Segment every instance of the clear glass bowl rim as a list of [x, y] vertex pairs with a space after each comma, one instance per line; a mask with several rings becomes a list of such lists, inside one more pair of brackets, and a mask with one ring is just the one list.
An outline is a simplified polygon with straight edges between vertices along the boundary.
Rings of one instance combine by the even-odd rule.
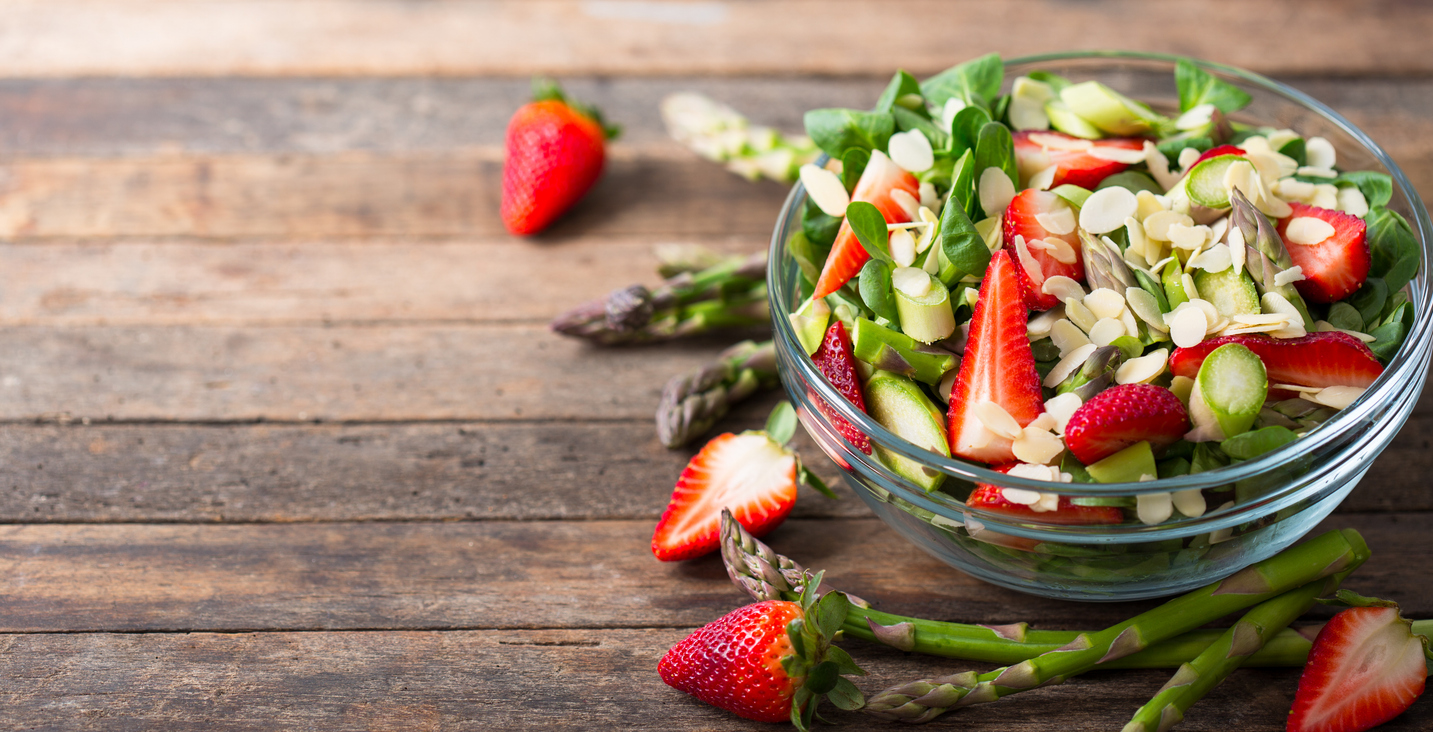
[[[1379, 378], [1359, 399], [1301, 439], [1259, 457], [1217, 471], [1137, 483], [1087, 484], [1061, 483], [1060, 494], [1073, 496], [1128, 495], [1215, 488], [1262, 474], [1331, 443], [1368, 421], [1377, 419], [1402, 389], [1424, 379], [1426, 365], [1414, 358], [1415, 344], [1428, 340], [1433, 324], [1429, 298], [1433, 288], [1420, 286], [1416, 277], [1409, 297], [1415, 309], [1415, 322], [1399, 351]], [[780, 276], [784, 246], [782, 235], [806, 195], [799, 181], [788, 195], [776, 224], [769, 253], [768, 292], [777, 347], [789, 352], [803, 384], [815, 390], [836, 413], [887, 449], [925, 466], [972, 483], [986, 483], [1040, 491], [1049, 490], [1051, 483], [1006, 475], [975, 464], [936, 455], [897, 436], [858, 409], [835, 390], [801, 350], [787, 316], [789, 293]], [[1174, 63], [1185, 59], [1211, 72], [1238, 79], [1306, 107], [1362, 145], [1387, 171], [1395, 184], [1395, 202], [1400, 192], [1407, 202], [1423, 258], [1418, 275], [1423, 278], [1433, 252], [1433, 227], [1424, 203], [1403, 172], [1378, 144], [1338, 113], [1304, 93], [1256, 73], [1216, 63], [1175, 55], [1119, 51], [1082, 51], [1018, 57], [1004, 62], [1007, 67], [1096, 59], [1168, 63], [1172, 75]], [[922, 505], [929, 502], [926, 493], [902, 482], [898, 484]]]

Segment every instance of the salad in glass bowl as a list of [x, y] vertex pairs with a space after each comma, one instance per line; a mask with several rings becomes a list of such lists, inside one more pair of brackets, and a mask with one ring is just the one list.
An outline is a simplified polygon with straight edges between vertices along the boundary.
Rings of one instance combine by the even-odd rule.
[[769, 284], [783, 381], [811, 434], [878, 514], [920, 545], [958, 568], [999, 584], [1047, 595], [1094, 600], [1158, 596], [1202, 584], [1269, 556], [1303, 535], [1345, 497], [1404, 421], [1420, 393], [1430, 345], [1424, 258], [1430, 231], [1426, 210], [1399, 170], [1373, 142], [1337, 114], [1290, 88], [1246, 72], [1170, 56], [1087, 53], [1003, 61], [991, 54], [920, 81], [899, 71], [871, 110], [822, 109], [806, 113], [807, 131], [827, 157], [803, 170], [774, 235]]

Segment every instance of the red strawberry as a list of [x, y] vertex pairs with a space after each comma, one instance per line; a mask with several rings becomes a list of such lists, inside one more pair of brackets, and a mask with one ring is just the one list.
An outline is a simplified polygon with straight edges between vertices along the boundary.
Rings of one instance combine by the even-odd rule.
[[1157, 452], [1179, 440], [1190, 428], [1187, 412], [1178, 398], [1168, 389], [1148, 384], [1123, 384], [1104, 390], [1077, 409], [1067, 424], [1064, 435], [1067, 448], [1084, 464], [1091, 464], [1139, 442], [1147, 442]]
[[718, 549], [720, 516], [723, 507], [730, 509], [740, 524], [755, 536], [760, 537], [781, 524], [793, 508], [797, 495], [797, 458], [763, 432], [746, 432], [739, 435], [728, 433], [713, 438], [689, 463], [678, 480], [668, 506], [654, 532], [652, 549], [657, 558], [664, 561], [677, 561], [701, 556]]
[[[1010, 515], [1021, 519], [1061, 525], [1097, 525], [1122, 523], [1124, 519], [1122, 510], [1113, 506], [1080, 506], [1072, 504], [1069, 497], [1060, 495], [1058, 507], [1055, 511], [1036, 512], [1031, 506], [1012, 502], [1006, 498], [1001, 487], [987, 484], [978, 484], [965, 503], [970, 507]], [[999, 472], [1007, 473], [1014, 464], [994, 468]]]
[[[823, 341], [812, 357], [814, 364], [834, 387], [839, 392], [862, 412], [867, 412], [860, 382], [856, 373], [851, 340], [842, 322], [836, 319], [829, 327]], [[868, 436], [835, 413], [835, 411], [811, 389], [810, 394], [814, 403], [848, 442], [867, 455], [871, 454], [871, 446]]]
[[[902, 190], [919, 200], [919, 180], [897, 165], [883, 152], [875, 149], [851, 196], [852, 201], [868, 202], [876, 206], [888, 223], [910, 222], [910, 216], [890, 195], [895, 190]], [[847, 222], [843, 221], [815, 286], [814, 297], [826, 297], [859, 273], [869, 256]]]
[[506, 153], [502, 189], [501, 217], [509, 232], [520, 235], [534, 234], [544, 229], [585, 195], [600, 176], [605, 160], [604, 142], [618, 133], [616, 127], [606, 127], [596, 109], [570, 102], [552, 81], [538, 80], [534, 82], [534, 101], [521, 107], [510, 120], [506, 136]]
[[951, 395], [948, 417], [948, 437], [952, 454], [962, 458], [994, 464], [1010, 462], [1015, 459], [1011, 440], [990, 433], [976, 415], [976, 406], [988, 400], [1002, 407], [1023, 427], [1035, 419], [1043, 410], [1040, 378], [1036, 368], [1027, 331], [1027, 311], [1016, 275], [1017, 266], [1003, 249], [993, 255], [980, 287], [965, 352]]
[[1340, 332], [1320, 332], [1293, 339], [1276, 339], [1268, 336], [1255, 334], [1224, 336], [1205, 340], [1196, 346], [1176, 349], [1170, 360], [1170, 367], [1173, 375], [1194, 378], [1207, 355], [1218, 347], [1228, 343], [1239, 343], [1249, 348], [1263, 361], [1271, 384], [1283, 383], [1309, 387], [1352, 386], [1367, 388], [1382, 374], [1384, 368], [1368, 347], [1356, 338]]
[[1233, 145], [1219, 145], [1201, 154], [1189, 167], [1190, 170], [1205, 160], [1223, 155], [1230, 155], [1245, 156], [1246, 154], [1243, 149]]
[[1093, 190], [1104, 178], [1127, 169], [1131, 165], [1097, 157], [1088, 152], [1088, 148], [1072, 149], [1087, 142], [1100, 147], [1142, 150], [1144, 143], [1143, 139], [1123, 138], [1112, 138], [1093, 141], [1086, 141], [1054, 131], [1018, 131], [1013, 134], [1014, 150], [1021, 175], [1026, 178], [1052, 165], [1058, 166], [1049, 188], [1053, 188], [1063, 184], [1070, 184]]
[[[1034, 310], [1045, 311], [1060, 303], [1057, 298], [1041, 291], [1044, 280], [1058, 275], [1084, 281], [1084, 273], [1078, 236], [1073, 228], [1064, 234], [1053, 234], [1036, 219], [1039, 214], [1061, 214], [1068, 212], [1072, 226], [1076, 221], [1075, 213], [1066, 201], [1058, 195], [1047, 191], [1028, 189], [1014, 197], [1005, 213], [1003, 227], [1004, 249], [1017, 264], [1016, 274], [1027, 307]], [[1059, 262], [1053, 252], [1029, 245], [1036, 240], [1059, 240], [1068, 245], [1074, 259], [1072, 263]], [[1026, 254], [1034, 261], [1039, 271], [1038, 275], [1024, 267], [1016, 236], [1022, 237]]]
[[[1366, 238], [1366, 224], [1361, 219], [1342, 212], [1291, 202], [1292, 213], [1289, 217], [1279, 220], [1277, 229], [1294, 264], [1300, 267], [1306, 279], [1293, 283], [1303, 297], [1312, 302], [1329, 303], [1340, 300], [1356, 291], [1367, 278], [1371, 264], [1370, 250]], [[1301, 217], [1310, 217], [1324, 221], [1333, 227], [1334, 233], [1322, 241], [1309, 246], [1289, 241], [1286, 233], [1291, 221]]]
[[1410, 623], [1402, 618], [1395, 606], [1355, 607], [1342, 611], [1326, 624], [1315, 639], [1298, 686], [1287, 726], [1288, 732], [1360, 732], [1389, 721], [1407, 709], [1424, 690], [1426, 681], [1425, 639], [1412, 633]]

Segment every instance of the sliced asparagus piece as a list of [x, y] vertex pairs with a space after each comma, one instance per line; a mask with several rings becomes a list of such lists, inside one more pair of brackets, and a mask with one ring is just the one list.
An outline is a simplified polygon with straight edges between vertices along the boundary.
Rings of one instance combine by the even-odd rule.
[[[944, 413], [930, 401], [923, 390], [912, 380], [890, 372], [877, 370], [864, 386], [868, 412], [880, 424], [911, 443], [945, 457], [949, 456]], [[945, 473], [931, 470], [875, 443], [876, 455], [892, 470], [929, 492], [935, 490], [945, 478]]]
[[1257, 355], [1241, 344], [1230, 343], [1213, 350], [1200, 367], [1190, 398], [1190, 416], [1195, 428], [1187, 439], [1194, 442], [1221, 441], [1249, 430], [1257, 417], [1267, 396], [1268, 386], [1266, 369]]
[[685, 92], [669, 95], [661, 102], [661, 113], [670, 135], [696, 153], [712, 161], [724, 163], [729, 170], [754, 181], [763, 176], [788, 184], [793, 183], [801, 166], [814, 160], [820, 151], [810, 139], [802, 135], [788, 135], [767, 127], [750, 125], [745, 117], [730, 107], [697, 93]]
[[920, 343], [907, 335], [881, 326], [865, 318], [858, 318], [855, 322], [853, 337], [853, 353], [856, 358], [866, 362], [879, 369], [907, 376], [931, 385], [938, 384], [945, 373], [959, 367], [959, 357], [939, 347]]
[[1247, 251], [1245, 267], [1261, 293], [1275, 292], [1287, 299], [1303, 316], [1305, 329], [1311, 332], [1315, 330], [1315, 323], [1308, 311], [1307, 306], [1292, 283], [1277, 286], [1275, 278], [1279, 273], [1292, 267], [1292, 260], [1272, 222], [1250, 202], [1242, 192], [1236, 189], [1231, 192], [1230, 198], [1232, 209], [1230, 216], [1231, 225], [1238, 228]]
[[712, 362], [693, 372], [673, 377], [665, 387], [656, 412], [656, 426], [659, 439], [667, 448], [677, 448], [706, 432], [729, 411], [731, 406], [761, 391], [774, 388], [778, 382], [774, 344], [770, 340], [760, 344], [747, 340], [726, 349]]

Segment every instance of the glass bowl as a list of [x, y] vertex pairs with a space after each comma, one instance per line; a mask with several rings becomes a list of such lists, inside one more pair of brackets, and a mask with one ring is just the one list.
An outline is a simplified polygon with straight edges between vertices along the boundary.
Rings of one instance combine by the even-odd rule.
[[[1193, 518], [1179, 516], [1153, 527], [1137, 523], [1093, 526], [1058, 525], [971, 508], [961, 500], [979, 483], [1047, 492], [1052, 484], [1000, 474], [983, 466], [933, 454], [893, 434], [845, 400], [816, 369], [798, 343], [787, 315], [800, 304], [799, 269], [787, 252], [788, 239], [800, 229], [805, 192], [799, 183], [791, 192], [777, 222], [770, 251], [768, 285], [781, 380], [807, 431], [840, 468], [856, 493], [885, 522], [909, 540], [955, 568], [994, 584], [1047, 597], [1103, 601], [1130, 600], [1174, 594], [1207, 584], [1281, 551], [1317, 525], [1350, 493], [1405, 422], [1420, 397], [1430, 353], [1430, 288], [1425, 265], [1407, 288], [1417, 316], [1406, 341], [1380, 378], [1354, 403], [1295, 442], [1254, 459], [1205, 473], [1130, 484], [1060, 484], [1061, 495], [1119, 495], [1239, 487], [1245, 502]], [[1433, 232], [1426, 208], [1403, 173], [1377, 144], [1339, 114], [1297, 90], [1244, 70], [1200, 62], [1202, 68], [1250, 93], [1254, 102], [1233, 118], [1329, 139], [1344, 170], [1382, 170], [1393, 178], [1394, 193], [1389, 207], [1408, 218], [1428, 262]], [[1097, 80], [1166, 112], [1177, 107], [1173, 74], [1176, 57], [1118, 52], [1083, 52], [1021, 58], [1006, 62], [1005, 89], [1015, 77], [1041, 68], [1078, 81]], [[890, 470], [878, 457], [857, 451], [832, 425], [834, 414], [868, 436], [872, 444], [946, 476], [940, 489], [930, 494]]]

